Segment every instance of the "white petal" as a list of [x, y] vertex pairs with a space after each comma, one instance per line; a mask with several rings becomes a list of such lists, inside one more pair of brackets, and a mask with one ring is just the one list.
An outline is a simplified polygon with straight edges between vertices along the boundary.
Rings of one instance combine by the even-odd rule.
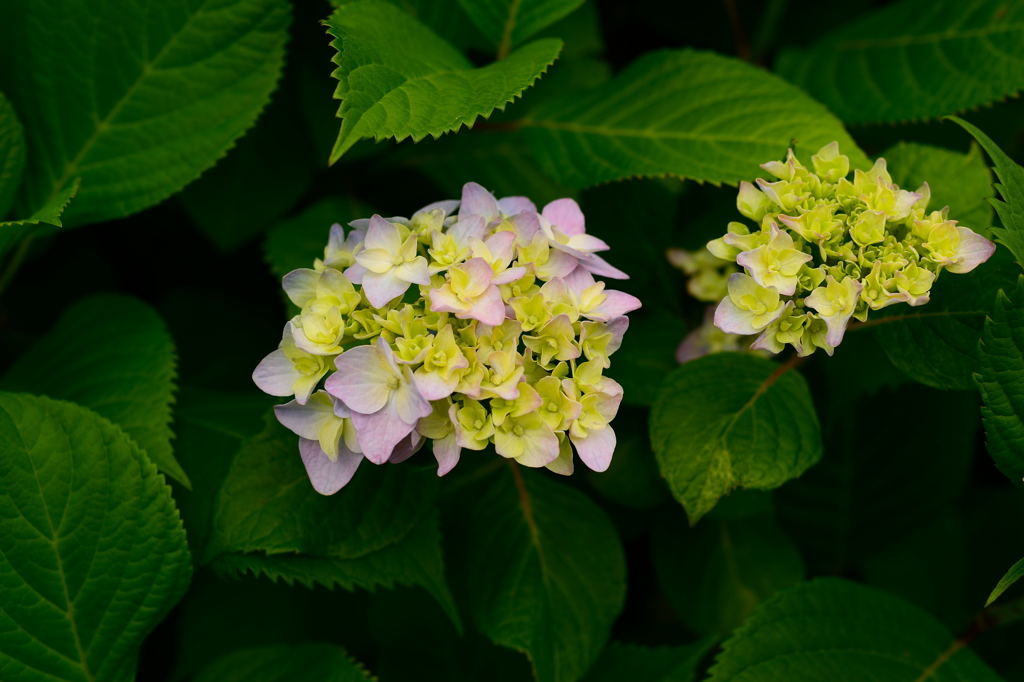
[[314, 490], [323, 495], [332, 495], [346, 485], [351, 479], [363, 459], [362, 455], [350, 452], [340, 445], [337, 458], [332, 461], [323, 451], [316, 440], [301, 438], [299, 442], [299, 449], [306, 471]]
[[281, 349], [274, 351], [266, 356], [255, 369], [252, 375], [253, 381], [263, 392], [273, 396], [284, 397], [294, 395], [295, 382], [300, 378], [300, 373], [296, 370], [294, 365]]

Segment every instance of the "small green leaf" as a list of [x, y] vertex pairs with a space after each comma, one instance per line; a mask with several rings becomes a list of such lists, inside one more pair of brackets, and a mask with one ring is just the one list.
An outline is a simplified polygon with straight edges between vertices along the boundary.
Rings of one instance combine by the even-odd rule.
[[1014, 484], [1021, 486], [1024, 479], [1024, 391], [1024, 276], [1009, 294], [1000, 291], [990, 317], [986, 319], [979, 349], [978, 371], [975, 377], [983, 401], [982, 414], [988, 451], [998, 467]]
[[[994, 170], [999, 182], [995, 186], [1000, 198], [990, 200], [1001, 220], [1002, 227], [993, 228], [992, 232], [996, 240], [1008, 248], [1014, 256], [1018, 264], [1024, 267], [1024, 168], [1009, 157], [984, 133], [966, 121], [955, 117], [949, 117], [972, 135], [985, 150], [994, 164]], [[1019, 8], [1024, 9], [1024, 4]]]
[[337, 222], [347, 229], [350, 221], [371, 216], [371, 209], [352, 197], [346, 196], [336, 196], [322, 200], [297, 215], [279, 223], [269, 230], [264, 243], [264, 254], [272, 273], [279, 278], [296, 268], [310, 268], [316, 258], [322, 258], [327, 244], [331, 226]]
[[322, 643], [280, 645], [236, 651], [219, 659], [205, 668], [194, 678], [194, 682], [372, 682], [373, 678], [363, 667], [348, 656], [344, 649], [332, 644]]
[[1001, 579], [988, 597], [986, 603], [986, 607], [990, 605], [994, 602], [1008, 589], [1024, 576], [1024, 558], [1013, 565]]
[[187, 486], [189, 479], [174, 457], [171, 441], [170, 419], [175, 385], [176, 363], [174, 344], [161, 318], [152, 308], [137, 299], [116, 295], [99, 295], [82, 300], [67, 309], [49, 332], [18, 359], [0, 383], [6, 387], [74, 402], [93, 410], [117, 424], [141, 446], [161, 471]]
[[799, 475], [821, 458], [822, 448], [818, 420], [806, 382], [800, 374], [763, 358], [743, 353], [719, 353], [685, 363], [666, 378], [657, 397], [650, 419], [651, 440], [662, 473], [676, 498], [683, 504], [692, 525], [713, 508], [720, 498], [735, 488], [772, 489]]
[[556, 59], [563, 45], [558, 39], [538, 40], [518, 50], [502, 61], [478, 68], [448, 43], [418, 21], [384, 0], [359, 0], [339, 7], [326, 22], [336, 52], [334, 77], [339, 81], [334, 97], [341, 101], [337, 116], [342, 119], [341, 128], [330, 158], [332, 164], [357, 141], [364, 138], [418, 141], [428, 135], [435, 137], [473, 124], [478, 117], [487, 117], [497, 109], [502, 109], [536, 81]]
[[522, 122], [536, 156], [551, 177], [575, 188], [640, 176], [665, 176], [709, 182], [735, 184], [762, 174], [759, 163], [784, 157], [787, 146], [794, 142], [804, 156], [835, 140], [856, 166], [867, 166], [867, 159], [830, 111], [782, 79], [742, 61], [707, 52], [688, 50], [664, 50], [644, 55], [607, 83], [582, 93], [570, 92], [554, 97], [533, 109]]
[[993, 307], [996, 292], [1002, 287], [1011, 286], [1019, 270], [1001, 249], [987, 262], [968, 274], [942, 273], [933, 287], [931, 299], [927, 305], [916, 307], [901, 305], [891, 306], [865, 324], [867, 328], [877, 327], [878, 338], [892, 364], [909, 377], [923, 384], [941, 389], [969, 390], [974, 388], [973, 374], [977, 367], [977, 350], [985, 316]]
[[15, 195], [20, 185], [23, 175], [26, 158], [24, 131], [15, 111], [9, 100], [0, 91], [0, 219], [4, 218], [12, 207]]
[[579, 679], [598, 656], [623, 605], [625, 593], [625, 563], [622, 548], [611, 521], [589, 498], [541, 473], [522, 471], [514, 464], [510, 472], [502, 468], [489, 486], [477, 489], [470, 507], [464, 511], [465, 536], [461, 538], [466, 556], [459, 566], [469, 609], [479, 629], [496, 643], [525, 653], [531, 661], [537, 682], [566, 682]]
[[81, 182], [79, 177], [72, 181], [62, 190], [52, 195], [47, 202], [28, 218], [0, 222], [0, 253], [5, 252], [13, 242], [27, 235], [27, 231], [12, 229], [31, 225], [44, 224], [55, 227], [62, 227], [63, 215], [72, 199], [77, 195]]
[[240, 447], [219, 491], [213, 517], [212, 535], [205, 558], [216, 570], [266, 575], [275, 580], [370, 590], [399, 584], [422, 586], [432, 594], [453, 619], [457, 618], [444, 574], [436, 511], [433, 506], [437, 478], [432, 467], [377, 467], [365, 461], [351, 483], [335, 496], [323, 496], [313, 491], [300, 458], [297, 438], [269, 418], [266, 430]]
[[991, 174], [979, 147], [973, 144], [966, 154], [934, 146], [911, 142], [901, 142], [886, 150], [881, 156], [885, 158], [894, 181], [902, 187], [913, 190], [927, 180], [932, 196], [929, 207], [934, 210], [949, 205], [951, 218], [985, 236], [990, 234], [992, 215], [991, 200], [994, 195]]
[[767, 515], [738, 519], [709, 519], [690, 530], [683, 524], [666, 525], [658, 529], [653, 538], [654, 561], [660, 584], [674, 610], [691, 630], [705, 634], [727, 635], [740, 625], [758, 604], [778, 591], [802, 581], [805, 573], [803, 561], [796, 548]]
[[820, 682], [825, 679], [831, 682], [907, 682], [912, 680], [934, 682], [1000, 682], [1000, 678], [960, 640], [956, 640], [944, 627], [920, 609], [879, 591], [836, 578], [822, 578], [787, 590], [764, 602], [724, 644], [707, 682]]
[[19, 204], [25, 213], [50, 204], [80, 176], [83, 188], [66, 216], [69, 223], [84, 224], [129, 215], [155, 204], [185, 186], [217, 161], [255, 120], [275, 86], [282, 68], [289, 6], [284, 0], [227, 0], [215, 4], [170, 0], [154, 5], [126, 0], [60, 3], [15, 0], [0, 8], [0, 39], [30, 67], [0, 70], [0, 86], [13, 102], [25, 126], [30, 153]]
[[570, 14], [582, 4], [585, 0], [459, 0], [460, 5], [473, 22], [494, 46], [498, 48], [499, 57], [505, 55], [514, 46], [529, 38], [547, 26]]
[[778, 59], [777, 70], [784, 77], [807, 90], [848, 123], [894, 122], [932, 118], [1001, 100], [1024, 88], [1024, 71], [1020, 67], [1019, 55], [1024, 49], [1024, 5], [1003, 0], [969, 0], [937, 3], [930, 0], [905, 0], [870, 13], [827, 34], [810, 48], [787, 50]]
[[192, 570], [183, 529], [168, 487], [153, 464], [119, 428], [85, 408], [41, 397], [0, 393], [0, 490], [0, 591], [4, 595], [0, 618], [0, 677], [6, 680], [66, 680], [78, 682], [121, 682], [134, 678], [138, 649], [143, 639], [185, 592]]
[[585, 678], [583, 682], [622, 682], [626, 680], [633, 682], [697, 682], [701, 663], [714, 644], [714, 638], [706, 638], [686, 645], [650, 647], [611, 641]]

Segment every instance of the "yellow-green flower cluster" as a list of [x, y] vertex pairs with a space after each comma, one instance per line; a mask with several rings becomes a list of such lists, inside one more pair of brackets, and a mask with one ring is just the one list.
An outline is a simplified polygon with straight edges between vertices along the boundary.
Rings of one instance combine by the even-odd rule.
[[811, 168], [804, 167], [790, 149], [785, 162], [771, 162], [761, 165], [776, 181], [757, 179], [757, 187], [747, 182], [741, 183], [737, 201], [738, 211], [754, 225], [731, 221], [725, 235], [708, 243], [707, 249], [717, 258], [739, 265], [743, 270], [728, 276], [726, 290], [713, 316], [716, 327], [731, 334], [759, 335], [751, 347], [777, 353], [790, 344], [799, 355], [809, 355], [819, 348], [830, 354], [841, 342], [850, 319], [866, 320], [870, 312], [901, 302], [915, 306], [927, 304], [933, 282], [942, 271], [967, 273], [992, 255], [995, 244], [949, 217], [947, 209], [928, 211], [930, 192], [927, 182], [912, 192], [894, 184], [882, 158], [868, 171], [855, 170], [849, 179], [850, 163], [834, 141], [811, 156]]
[[461, 200], [430, 204], [408, 219], [375, 217], [353, 222], [347, 234], [339, 224], [332, 227], [323, 259], [286, 275], [282, 286], [299, 311], [286, 325], [280, 347], [264, 359], [254, 373], [255, 383], [268, 393], [295, 399], [276, 408], [277, 419], [299, 436], [300, 453], [315, 489], [329, 495], [346, 484], [364, 458], [376, 464], [404, 460], [431, 439], [440, 476], [454, 468], [463, 449], [482, 450], [493, 444], [496, 453], [525, 465], [571, 474], [574, 450], [588, 467], [602, 472], [609, 465], [616, 441], [610, 425], [623, 395], [621, 387], [604, 374], [628, 324], [626, 314], [641, 305], [634, 296], [608, 289], [593, 276], [626, 277], [596, 254], [608, 248], [604, 242], [586, 233], [583, 213], [571, 198], [551, 202], [540, 211], [525, 197], [497, 199], [476, 183], [467, 184]]

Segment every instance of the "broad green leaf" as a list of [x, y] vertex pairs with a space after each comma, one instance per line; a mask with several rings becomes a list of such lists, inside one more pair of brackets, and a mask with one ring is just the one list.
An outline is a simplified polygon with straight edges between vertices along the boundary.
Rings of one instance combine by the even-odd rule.
[[161, 471], [188, 486], [188, 477], [173, 456], [170, 423], [175, 384], [176, 364], [174, 344], [161, 318], [152, 308], [137, 299], [118, 295], [99, 295], [81, 300], [66, 310], [48, 333], [20, 357], [0, 383], [5, 387], [74, 402], [93, 410], [117, 424], [141, 446]]
[[709, 519], [691, 530], [684, 523], [667, 524], [659, 528], [653, 538], [654, 562], [660, 584], [670, 603], [683, 622], [693, 631], [704, 634], [727, 635], [740, 625], [758, 604], [776, 592], [802, 581], [805, 574], [804, 562], [796, 548], [767, 515], [735, 519]]
[[471, 181], [479, 183], [499, 196], [521, 195], [529, 197], [540, 206], [557, 198], [576, 196], [576, 191], [554, 181], [539, 169], [520, 132], [498, 131], [474, 131], [470, 133], [444, 137], [438, 140], [426, 140], [415, 148], [402, 150], [395, 158], [395, 164], [400, 167], [411, 167], [422, 173], [447, 196], [458, 197], [464, 184]]
[[540, 30], [566, 16], [583, 4], [584, 0], [458, 0], [468, 16], [493, 45], [497, 47], [499, 58], [506, 56], [512, 47], [531, 37]]
[[821, 458], [822, 450], [818, 420], [806, 382], [800, 374], [763, 358], [746, 353], [721, 353], [703, 357], [682, 365], [666, 378], [657, 396], [650, 420], [651, 441], [662, 473], [677, 500], [683, 504], [692, 525], [713, 508], [720, 498], [735, 488], [772, 489], [799, 475]]
[[8, 99], [0, 91], [0, 219], [4, 218], [12, 207], [13, 201], [22, 179], [26, 157], [24, 131], [15, 111]]
[[176, 497], [184, 523], [188, 531], [188, 541], [194, 555], [202, 558], [209, 539], [216, 496], [230, 467], [234, 455], [246, 441], [260, 433], [265, 427], [264, 417], [272, 404], [272, 399], [256, 391], [232, 392], [182, 387], [178, 394], [174, 408], [175, 448], [182, 467], [190, 473], [191, 489], [176, 491]]
[[30, 153], [19, 206], [27, 212], [40, 209], [81, 177], [82, 189], [67, 215], [69, 223], [82, 224], [126, 216], [155, 204], [187, 185], [218, 160], [254, 121], [277, 83], [283, 60], [289, 4], [283, 0], [219, 0], [215, 3], [187, 0], [83, 2], [43, 2], [12, 0], [0, 12], [0, 37], [27, 67], [0, 71], [0, 86], [12, 100], [26, 129]]
[[[977, 431], [977, 398], [974, 392], [942, 392], [915, 384], [908, 384], [896, 390], [888, 389], [862, 395], [844, 407], [822, 411], [828, 417], [822, 427], [826, 454], [818, 464], [774, 493], [775, 508], [782, 529], [798, 543], [813, 573], [842, 573], [858, 570], [864, 557], [907, 541], [907, 537], [951, 507], [962, 496], [970, 476]], [[828, 384], [829, 393], [844, 390], [843, 381]]]
[[278, 92], [275, 100], [261, 116], [255, 127], [214, 167], [182, 193], [181, 201], [186, 212], [209, 239], [222, 251], [231, 251], [264, 232], [291, 209], [309, 188], [313, 180], [313, 144], [305, 135], [300, 113], [288, 93]]
[[968, 648], [925, 612], [887, 594], [840, 579], [822, 578], [787, 590], [764, 602], [724, 644], [707, 682], [822, 682], [863, 682], [868, 679], [877, 682], [1000, 682], [1000, 678]]
[[365, 461], [351, 483], [335, 496], [322, 496], [312, 489], [301, 461], [296, 437], [269, 418], [266, 430], [240, 447], [219, 491], [213, 517], [212, 535], [205, 558], [216, 570], [259, 575], [309, 585], [339, 586], [345, 589], [388, 587], [398, 584], [423, 586], [456, 619], [444, 572], [436, 512], [433, 505], [437, 477], [432, 467], [418, 468], [411, 462], [400, 467], [377, 467]]
[[516, 464], [509, 470], [502, 469], [486, 486], [482, 480], [462, 514], [466, 534], [460, 538], [465, 556], [459, 563], [460, 581], [466, 593], [465, 603], [480, 630], [497, 644], [525, 653], [531, 662], [537, 682], [566, 682], [579, 679], [598, 656], [623, 605], [625, 593], [625, 564], [622, 547], [609, 518], [589, 498], [540, 472], [521, 471]]
[[184, 532], [168, 487], [153, 464], [120, 429], [86, 408], [41, 397], [0, 393], [0, 490], [0, 593], [4, 594], [0, 618], [0, 678], [7, 680], [64, 680], [78, 682], [121, 682], [134, 678], [138, 649], [145, 637], [185, 592], [191, 570]]
[[868, 14], [829, 33], [808, 49], [793, 49], [783, 53], [777, 62], [777, 72], [813, 95], [848, 123], [894, 122], [932, 118], [1001, 100], [1024, 88], [1024, 73], [1019, 56], [1024, 49], [1024, 5], [1003, 0], [964, 0], [960, 2], [934, 2], [930, 0], [904, 0]]
[[1024, 559], [1022, 559], [1014, 564], [1000, 580], [989, 596], [986, 602], [986, 606], [990, 605], [995, 601], [1008, 589], [1024, 576]]
[[1009, 157], [984, 133], [969, 123], [954, 117], [950, 118], [962, 127], [975, 138], [988, 154], [994, 165], [995, 174], [999, 181], [995, 186], [1000, 198], [990, 200], [1000, 218], [1003, 227], [993, 228], [992, 232], [996, 240], [1008, 248], [1014, 256], [1018, 264], [1024, 265], [1024, 168]]
[[[459, 0], [387, 0], [409, 14], [428, 27], [439, 36], [460, 50], [487, 51], [489, 46], [485, 38], [476, 28], [462, 8]], [[330, 5], [336, 8], [361, 0], [330, 0]]]
[[297, 215], [280, 222], [268, 231], [264, 244], [264, 255], [273, 274], [279, 278], [296, 268], [311, 268], [315, 259], [323, 257], [331, 226], [337, 222], [348, 229], [347, 225], [352, 220], [370, 217], [372, 210], [351, 196], [334, 196], [316, 203]]
[[453, 47], [411, 16], [384, 0], [360, 0], [338, 7], [326, 23], [336, 51], [334, 76], [338, 81], [334, 97], [341, 101], [337, 116], [343, 120], [330, 160], [333, 164], [357, 141], [364, 138], [418, 141], [428, 135], [435, 137], [473, 124], [476, 120], [506, 106], [537, 80], [557, 58], [563, 44], [557, 39], [538, 40], [517, 50], [502, 61], [478, 68]]
[[700, 664], [714, 644], [714, 639], [708, 638], [685, 645], [652, 647], [616, 642], [610, 642], [583, 682], [621, 682], [625, 680], [632, 682], [697, 682], [700, 674], [699, 669]]
[[888, 168], [895, 182], [901, 186], [912, 190], [920, 186], [922, 182], [928, 182], [932, 195], [929, 207], [934, 210], [949, 206], [951, 218], [981, 234], [989, 237], [992, 218], [991, 200], [994, 195], [991, 174], [978, 146], [973, 145], [966, 154], [924, 144], [909, 142], [901, 142], [886, 150], [881, 156], [888, 161]]
[[44, 224], [55, 227], [62, 227], [63, 215], [71, 201], [77, 194], [80, 187], [80, 177], [72, 181], [62, 190], [52, 195], [46, 203], [33, 213], [30, 217], [0, 222], [0, 254], [6, 252], [12, 244], [28, 235], [29, 231], [17, 229], [26, 226]]
[[688, 50], [666, 50], [645, 54], [607, 83], [583, 93], [572, 92], [552, 98], [530, 111], [521, 123], [542, 166], [555, 180], [578, 187], [641, 176], [662, 176], [731, 184], [763, 174], [758, 164], [784, 157], [787, 146], [794, 142], [802, 154], [812, 153], [830, 141], [837, 141], [856, 167], [868, 162], [836, 118], [821, 105], [780, 78], [744, 62], [708, 52]]
[[1024, 276], [1008, 294], [1000, 290], [990, 317], [986, 319], [979, 351], [978, 371], [975, 377], [983, 401], [982, 412], [987, 447], [998, 468], [1016, 485], [1021, 486], [1024, 479], [1024, 391]]
[[943, 272], [934, 285], [929, 303], [918, 307], [899, 305], [892, 306], [864, 324], [865, 328], [877, 327], [878, 338], [892, 364], [912, 379], [936, 388], [967, 390], [974, 388], [973, 374], [977, 367], [977, 350], [985, 315], [992, 309], [998, 288], [1011, 286], [1018, 271], [1005, 251], [998, 250], [992, 259], [966, 274]]
[[208, 666], [194, 678], [194, 682], [371, 682], [374, 678], [358, 663], [348, 656], [344, 649], [332, 644], [322, 643], [281, 645], [237, 651], [223, 657]]

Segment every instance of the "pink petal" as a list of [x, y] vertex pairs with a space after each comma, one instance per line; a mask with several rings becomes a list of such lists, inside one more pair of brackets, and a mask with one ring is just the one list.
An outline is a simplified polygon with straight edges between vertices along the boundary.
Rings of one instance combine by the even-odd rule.
[[627, 293], [615, 290], [605, 290], [606, 298], [594, 312], [600, 313], [601, 319], [608, 319], [620, 317], [641, 307], [641, 303], [638, 298]]
[[498, 202], [492, 194], [476, 182], [471, 182], [464, 185], [462, 193], [460, 208], [460, 215], [477, 216], [484, 218], [485, 223], [489, 223], [497, 218], [499, 214]]
[[396, 446], [388, 460], [389, 463], [395, 464], [400, 463], [408, 459], [418, 451], [425, 441], [422, 436], [414, 431], [401, 441]]
[[468, 312], [464, 316], [456, 315], [460, 317], [475, 319], [487, 325], [496, 326], [502, 323], [506, 315], [505, 304], [497, 287], [492, 285], [481, 296], [476, 299]]
[[513, 216], [523, 213], [536, 213], [536, 205], [529, 199], [522, 196], [512, 196], [503, 198], [498, 200], [498, 206], [502, 213], [508, 216]]
[[747, 335], [759, 332], [751, 323], [749, 314], [736, 306], [729, 297], [725, 297], [715, 310], [714, 324], [720, 329], [728, 333]]
[[609, 250], [610, 248], [606, 242], [594, 236], [586, 234], [581, 234], [572, 237], [569, 242], [573, 248], [586, 253]]
[[388, 460], [396, 446], [413, 430], [414, 426], [403, 421], [390, 406], [386, 406], [372, 415], [367, 415], [356, 412], [352, 413], [352, 421], [356, 430], [358, 443], [365, 457], [375, 464], [382, 464]]
[[345, 270], [343, 274], [354, 284], [362, 284], [363, 278], [367, 272], [366, 268], [358, 263], [354, 263]]
[[367, 271], [362, 278], [362, 287], [367, 299], [373, 306], [378, 308], [383, 307], [392, 300], [404, 294], [409, 286], [409, 282], [401, 280], [393, 272], [379, 274]]
[[610, 425], [603, 429], [589, 431], [585, 438], [570, 437], [581, 460], [593, 471], [600, 472], [606, 471], [611, 462], [616, 444], [616, 434]]
[[317, 401], [300, 406], [295, 400], [284, 404], [274, 406], [274, 415], [283, 426], [302, 438], [317, 440], [322, 426], [325, 420], [335, 420], [331, 407]]
[[612, 354], [620, 348], [623, 337], [629, 325], [629, 317], [621, 316], [623, 317], [617, 317], [607, 321], [605, 325], [608, 331], [612, 333], [612, 338], [609, 342], [606, 350], [608, 355]]
[[291, 361], [282, 350], [275, 350], [264, 358], [255, 369], [252, 375], [252, 379], [258, 388], [269, 395], [283, 397], [293, 395], [295, 381], [299, 378], [299, 374]]
[[335, 363], [338, 370], [325, 381], [325, 388], [329, 394], [338, 398], [356, 413], [372, 414], [383, 408], [388, 399], [390, 392], [387, 383], [393, 377], [387, 365], [382, 362], [379, 349], [374, 345], [355, 346], [336, 357]]
[[535, 236], [541, 229], [538, 214], [532, 212], [523, 212], [513, 216], [511, 221], [515, 228], [520, 243], [525, 244], [529, 244]]
[[544, 207], [542, 215], [548, 222], [556, 226], [567, 235], [577, 235], [585, 233], [585, 218], [577, 202], [570, 198], [563, 198], [551, 202]]
[[401, 234], [397, 226], [380, 216], [375, 214], [371, 217], [364, 243], [366, 249], [382, 249], [391, 253], [397, 253], [401, 246]]
[[421, 285], [426, 286], [430, 285], [430, 275], [428, 263], [425, 258], [420, 257], [409, 263], [404, 263], [395, 269], [395, 275], [404, 281]]
[[299, 442], [299, 451], [308, 476], [314, 490], [323, 495], [332, 495], [337, 492], [349, 482], [363, 459], [362, 455], [348, 451], [343, 444], [339, 446], [338, 457], [333, 461], [323, 452], [317, 441], [301, 438]]
[[407, 423], [415, 424], [420, 418], [428, 416], [431, 412], [431, 406], [421, 395], [413, 383], [404, 381], [391, 394], [390, 402], [398, 416]]
[[601, 257], [594, 254], [587, 254], [585, 258], [578, 259], [579, 265], [594, 274], [605, 277], [615, 279], [630, 279], [627, 274], [611, 265]]
[[992, 256], [996, 248], [995, 243], [967, 228], [962, 226], [958, 226], [961, 242], [958, 262], [946, 268], [951, 272], [960, 274], [969, 272]]
[[433, 441], [433, 453], [438, 465], [437, 476], [443, 476], [452, 470], [459, 461], [462, 448], [458, 445], [457, 433], [453, 432], [444, 438]]
[[458, 375], [453, 374], [449, 380], [445, 380], [440, 374], [417, 371], [413, 376], [416, 387], [421, 395], [428, 401], [433, 401], [442, 399], [451, 395], [459, 381]]
[[526, 267], [514, 267], [506, 270], [495, 276], [492, 281], [492, 284], [498, 285], [510, 283], [522, 278], [526, 273]]

